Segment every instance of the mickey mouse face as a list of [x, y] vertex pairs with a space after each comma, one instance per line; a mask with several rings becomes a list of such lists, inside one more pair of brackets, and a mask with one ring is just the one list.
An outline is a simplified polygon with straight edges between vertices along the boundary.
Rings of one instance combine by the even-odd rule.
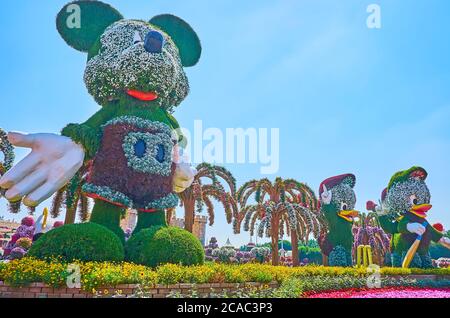
[[[101, 105], [111, 100], [122, 99], [132, 99], [146, 103], [152, 103], [165, 108], [178, 105], [187, 95], [189, 91], [188, 81], [182, 66], [178, 49], [172, 40], [167, 34], [148, 23], [142, 21], [122, 20], [108, 27], [100, 38], [96, 48], [89, 52], [89, 59], [85, 73], [85, 82], [89, 91]], [[140, 96], [134, 93], [141, 92]]]
[[157, 106], [169, 110], [178, 105], [187, 95], [189, 91], [189, 84], [183, 68], [195, 65], [199, 60], [201, 53], [201, 46], [197, 35], [186, 22], [175, 16], [166, 14], [154, 17], [149, 22], [134, 20], [125, 20], [119, 12], [110, 6], [99, 1], [79, 0], [67, 4], [60, 12], [57, 17], [57, 28], [64, 40], [71, 46], [80, 51], [88, 53], [88, 60], [84, 78], [88, 90], [100, 105], [105, 105], [114, 100], [119, 101], [129, 107], [138, 106]]

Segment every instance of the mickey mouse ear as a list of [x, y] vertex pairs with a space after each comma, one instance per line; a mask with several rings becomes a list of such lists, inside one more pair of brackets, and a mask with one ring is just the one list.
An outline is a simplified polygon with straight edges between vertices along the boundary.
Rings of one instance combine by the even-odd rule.
[[92, 47], [107, 27], [117, 21], [123, 19], [123, 16], [115, 9], [109, 5], [99, 1], [83, 0], [74, 1], [65, 5], [58, 14], [56, 21], [58, 31], [67, 44], [79, 51], [86, 52]]
[[186, 67], [194, 66], [200, 59], [202, 49], [200, 41], [196, 33], [188, 23], [181, 19], [173, 15], [167, 14], [163, 14], [154, 17], [148, 22], [158, 27], [169, 35], [179, 49], [182, 65]]

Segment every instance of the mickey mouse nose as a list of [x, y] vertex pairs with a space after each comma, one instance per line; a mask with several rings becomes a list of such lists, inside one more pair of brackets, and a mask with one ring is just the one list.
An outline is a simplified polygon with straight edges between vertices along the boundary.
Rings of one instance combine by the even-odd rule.
[[164, 37], [163, 36], [160, 32], [156, 31], [150, 31], [146, 36], [144, 42], [144, 47], [147, 52], [152, 53], [161, 53], [164, 41]]

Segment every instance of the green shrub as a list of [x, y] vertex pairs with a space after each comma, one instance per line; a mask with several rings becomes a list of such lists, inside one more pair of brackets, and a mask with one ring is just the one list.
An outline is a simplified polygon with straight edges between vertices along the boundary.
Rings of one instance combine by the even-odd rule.
[[123, 246], [118, 237], [112, 232], [105, 227], [94, 223], [85, 223], [81, 224], [71, 224], [51, 230], [39, 238], [32, 246], [29, 251], [28, 256], [40, 259], [47, 259], [58, 258], [62, 261], [71, 262], [75, 260], [84, 261], [123, 261], [124, 257], [124, 253]]
[[433, 243], [432, 243], [429, 250], [431, 258], [433, 259], [446, 258], [450, 258], [450, 250], [439, 244]]
[[302, 261], [306, 258], [309, 260], [308, 264], [316, 264], [321, 265], [322, 263], [322, 256], [321, 249], [319, 248], [304, 246], [304, 245], [299, 247], [299, 260]]
[[335, 266], [339, 267], [340, 266], [349, 266], [351, 263], [351, 257], [347, 252], [343, 246], [338, 245], [330, 252], [329, 257], [329, 265], [333, 267]]
[[199, 240], [192, 234], [184, 230], [173, 227], [150, 227], [152, 228], [142, 230], [127, 241], [126, 246], [126, 259], [135, 263], [153, 267], [169, 263], [173, 264], [192, 265], [196, 265], [203, 264], [205, 255], [203, 248]]

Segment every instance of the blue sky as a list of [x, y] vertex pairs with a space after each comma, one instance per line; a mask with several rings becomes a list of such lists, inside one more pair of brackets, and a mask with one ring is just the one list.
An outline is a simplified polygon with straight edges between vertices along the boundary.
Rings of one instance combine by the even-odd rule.
[[[450, 186], [450, 124], [450, 40], [448, 42], [450, 2], [445, 0], [392, 1], [370, 0], [249, 1], [231, 0], [137, 0], [129, 1], [109, 0], [127, 18], [149, 19], [159, 13], [173, 13], [190, 22], [202, 40], [203, 55], [199, 65], [186, 70], [191, 84], [191, 94], [174, 113], [183, 127], [192, 128], [194, 120], [201, 119], [204, 127], [280, 128], [280, 176], [294, 178], [307, 183], [317, 190], [321, 181], [330, 176], [350, 172], [357, 176], [357, 207], [363, 211], [367, 199], [377, 199], [393, 173], [419, 164], [429, 171], [428, 183], [434, 206], [429, 215], [430, 222], [440, 221], [450, 229]], [[84, 88], [82, 77], [87, 56], [68, 47], [57, 34], [54, 18], [66, 1], [5, 1], [0, 12], [0, 37], [2, 41], [0, 55], [0, 86], [2, 90], [0, 128], [29, 132], [57, 132], [69, 122], [83, 122], [99, 108]], [[222, 212], [217, 209], [215, 226], [207, 228], [207, 237], [217, 236], [222, 245], [228, 236], [235, 245], [249, 241], [249, 234], [234, 236]], [[235, 174], [239, 185], [249, 179], [261, 177], [259, 165], [228, 164], [227, 168]], [[373, 2], [381, 6], [382, 29], [368, 29], [366, 7]], [[0, 204], [0, 215], [10, 218], [3, 200]], [[27, 153], [23, 150], [17, 150], [18, 160]]]

